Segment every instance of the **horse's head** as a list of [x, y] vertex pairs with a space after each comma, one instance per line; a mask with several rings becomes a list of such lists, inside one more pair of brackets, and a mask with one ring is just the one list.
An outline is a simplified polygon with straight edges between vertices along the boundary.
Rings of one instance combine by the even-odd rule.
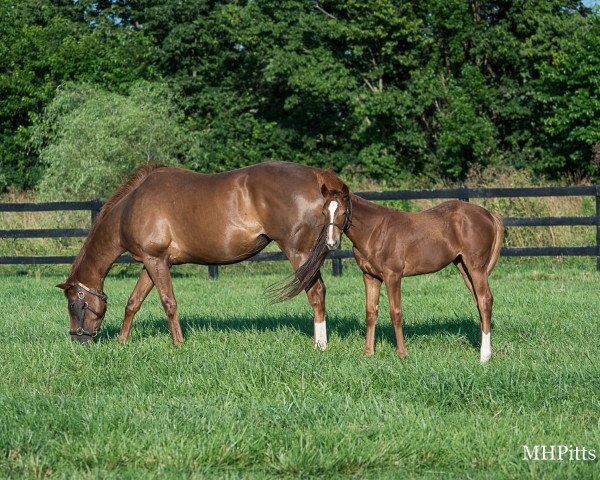
[[352, 212], [350, 196], [348, 187], [344, 184], [341, 190], [333, 189], [329, 189], [326, 185], [322, 185], [321, 192], [326, 201], [323, 208], [323, 215], [325, 216], [327, 229], [326, 238], [326, 243], [329, 250], [334, 250], [340, 247], [342, 234], [348, 229], [351, 223], [351, 216]]
[[76, 341], [83, 344], [94, 341], [98, 332], [107, 308], [107, 296], [103, 293], [90, 288], [76, 281], [68, 281], [65, 283], [57, 285], [57, 287], [63, 289], [68, 303], [68, 309], [70, 320], [70, 330], [71, 340]]

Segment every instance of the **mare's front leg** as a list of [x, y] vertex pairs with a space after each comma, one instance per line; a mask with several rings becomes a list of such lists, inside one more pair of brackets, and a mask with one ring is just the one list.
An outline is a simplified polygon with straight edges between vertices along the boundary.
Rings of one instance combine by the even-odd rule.
[[167, 317], [174, 347], [182, 344], [184, 340], [180, 325], [177, 309], [170, 273], [170, 266], [167, 258], [147, 257], [143, 261], [145, 267], [158, 292]]
[[371, 357], [374, 353], [375, 327], [378, 315], [378, 308], [381, 284], [381, 280], [366, 273], [364, 273], [363, 278], [365, 286], [366, 296], [366, 337], [364, 354]]
[[390, 317], [394, 328], [397, 345], [397, 353], [400, 358], [407, 358], [407, 353], [405, 347], [404, 338], [402, 328], [402, 316], [401, 293], [401, 276], [397, 274], [392, 274], [384, 278], [388, 295], [390, 311]]
[[133, 319], [136, 314], [139, 310], [143, 302], [153, 287], [154, 285], [145, 267], [144, 267], [141, 272], [140, 276], [132, 293], [130, 296], [125, 309], [125, 315], [121, 329], [118, 338], [118, 343], [126, 343], [128, 339]]

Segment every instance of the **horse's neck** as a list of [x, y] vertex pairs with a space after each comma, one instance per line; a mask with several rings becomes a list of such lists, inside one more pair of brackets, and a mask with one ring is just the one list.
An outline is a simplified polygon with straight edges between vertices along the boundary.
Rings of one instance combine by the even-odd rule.
[[346, 233], [354, 246], [360, 249], [369, 239], [376, 228], [379, 228], [385, 217], [386, 209], [354, 195], [352, 197], [352, 222], [351, 226]]
[[120, 244], [119, 235], [119, 220], [120, 216], [114, 212], [108, 212], [108, 214], [98, 219], [98, 225], [93, 228], [90, 234], [78, 256], [75, 264], [78, 267], [73, 271], [71, 275], [73, 279], [82, 283], [89, 287], [102, 291], [104, 280], [116, 258], [121, 255], [124, 251]]

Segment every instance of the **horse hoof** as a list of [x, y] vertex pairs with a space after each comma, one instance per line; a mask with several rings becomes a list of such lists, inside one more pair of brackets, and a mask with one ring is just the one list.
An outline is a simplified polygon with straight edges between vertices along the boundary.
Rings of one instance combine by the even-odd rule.
[[128, 340], [127, 338], [119, 336], [117, 339], [117, 342], [120, 344], [126, 344]]
[[480, 363], [486, 363], [490, 360], [491, 356], [491, 351], [490, 353], [482, 354], [481, 353], [480, 359]]
[[365, 350], [364, 352], [364, 356], [369, 357], [375, 356], [374, 355], [374, 351], [370, 350]]
[[404, 360], [405, 359], [408, 357], [408, 354], [404, 351], [405, 352], [399, 351], [397, 353], [398, 357]]
[[326, 350], [327, 348], [327, 343], [325, 342], [319, 341], [315, 343], [315, 349], [322, 351]]

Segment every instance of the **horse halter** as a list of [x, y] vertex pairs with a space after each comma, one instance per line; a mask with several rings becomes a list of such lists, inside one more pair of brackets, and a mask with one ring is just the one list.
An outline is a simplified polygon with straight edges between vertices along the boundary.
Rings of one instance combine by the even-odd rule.
[[84, 291], [85, 291], [97, 297], [107, 304], [108, 297], [105, 293], [96, 291], [78, 282], [75, 285], [77, 292], [78, 301], [69, 304], [69, 309], [77, 314], [79, 321], [79, 327], [75, 330], [69, 330], [70, 335], [83, 336], [87, 336], [92, 338], [96, 337], [98, 333], [97, 329], [92, 332], [84, 329], [85, 311], [88, 310], [94, 314], [100, 320], [104, 317], [104, 313], [101, 314], [89, 306], [88, 302], [84, 301], [85, 295]]
[[334, 222], [330, 222], [325, 225], [326, 229], [330, 226], [334, 226], [338, 228], [343, 232], [346, 232], [348, 228], [352, 225], [352, 203], [350, 197], [348, 200], [348, 209], [345, 211], [344, 216], [345, 216], [344, 223], [341, 225], [337, 224]]

